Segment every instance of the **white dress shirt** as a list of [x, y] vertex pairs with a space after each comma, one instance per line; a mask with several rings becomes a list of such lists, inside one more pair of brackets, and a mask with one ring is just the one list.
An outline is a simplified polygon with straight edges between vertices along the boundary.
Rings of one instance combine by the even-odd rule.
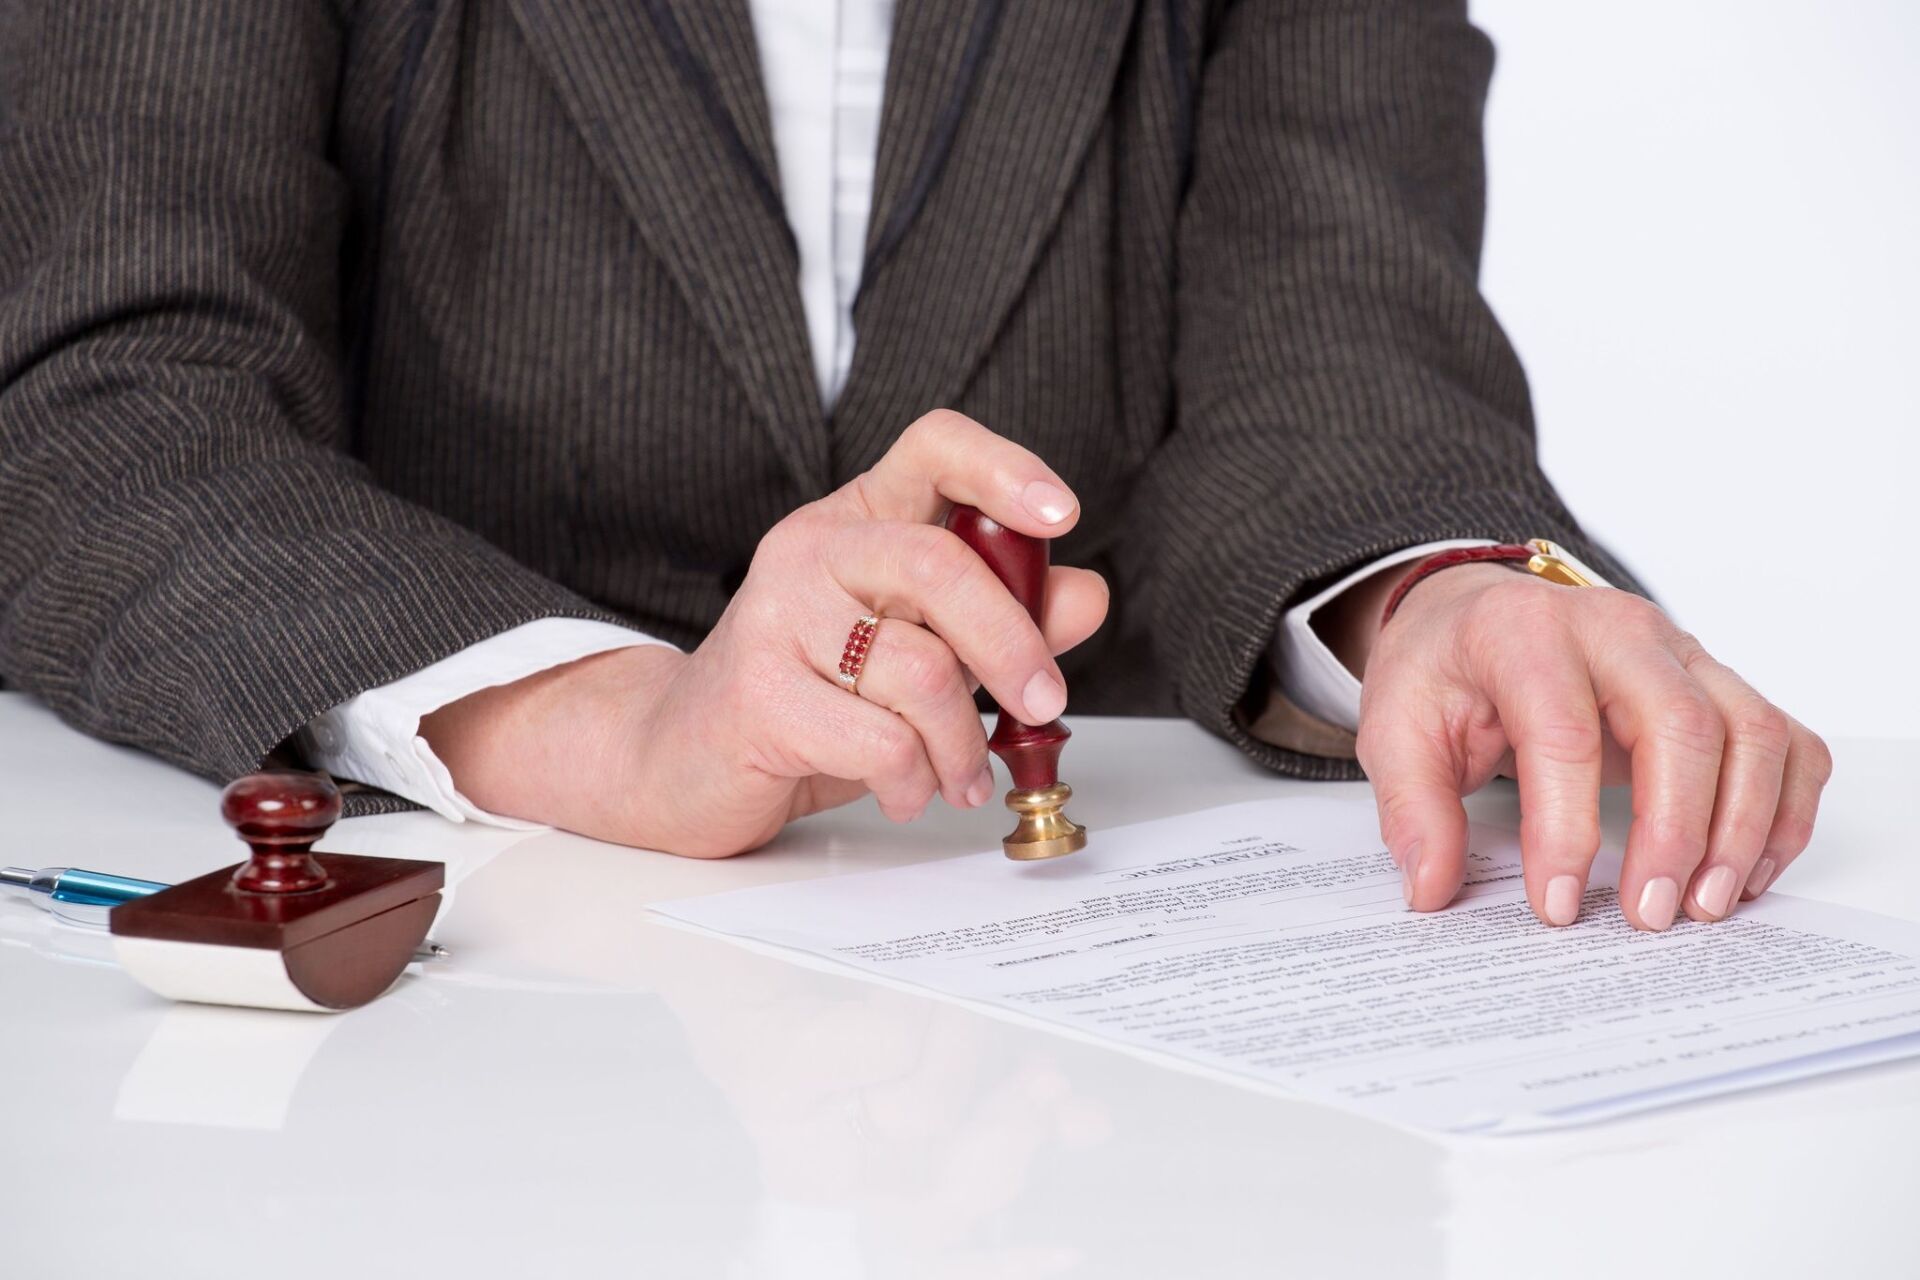
[[[751, 12], [768, 97], [785, 210], [799, 246], [799, 285], [823, 406], [831, 407], [844, 383], [855, 343], [852, 305], [859, 283], [870, 211], [894, 0], [751, 0]], [[307, 760], [335, 775], [384, 788], [455, 820], [524, 826], [470, 804], [418, 730], [422, 716], [474, 692], [618, 647], [666, 643], [636, 630], [578, 619], [543, 619], [489, 638], [399, 680], [371, 689], [316, 717], [298, 736]], [[1313, 613], [1350, 585], [1382, 569], [1449, 547], [1490, 543], [1475, 539], [1410, 547], [1368, 564], [1285, 613], [1276, 643], [1281, 690], [1298, 708], [1350, 731], [1359, 721], [1360, 683], [1311, 629]]]

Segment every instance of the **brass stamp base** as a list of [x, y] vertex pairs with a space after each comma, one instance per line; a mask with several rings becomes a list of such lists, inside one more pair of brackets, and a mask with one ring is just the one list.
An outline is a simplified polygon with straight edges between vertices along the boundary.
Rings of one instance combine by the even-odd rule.
[[1068, 819], [1061, 810], [1073, 793], [1067, 784], [1057, 782], [1049, 787], [1033, 790], [1015, 790], [1008, 793], [1005, 803], [1018, 817], [1017, 827], [1002, 841], [1006, 857], [1015, 860], [1042, 860], [1061, 856], [1082, 850], [1086, 844], [1086, 830]]

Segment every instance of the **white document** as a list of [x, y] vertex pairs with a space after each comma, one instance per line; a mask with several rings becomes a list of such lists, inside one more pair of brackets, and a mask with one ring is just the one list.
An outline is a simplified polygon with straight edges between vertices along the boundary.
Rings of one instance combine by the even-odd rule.
[[1421, 915], [1404, 909], [1398, 872], [1380, 845], [1372, 803], [1300, 798], [1250, 803], [1095, 833], [1086, 852], [1052, 862], [1012, 863], [997, 851], [897, 869], [754, 888], [656, 905], [668, 917], [713, 930], [798, 949], [889, 977], [1422, 1128], [1507, 1131], [1552, 1127], [1893, 1057], [1920, 1055], [1920, 925], [1771, 892], [1715, 925], [1682, 921], [1665, 934], [1640, 934], [1624, 922], [1614, 901], [1618, 854], [1604, 855], [1577, 924], [1560, 930], [1540, 925], [1525, 902], [1515, 833], [1476, 827], [1467, 886], [1449, 910]]

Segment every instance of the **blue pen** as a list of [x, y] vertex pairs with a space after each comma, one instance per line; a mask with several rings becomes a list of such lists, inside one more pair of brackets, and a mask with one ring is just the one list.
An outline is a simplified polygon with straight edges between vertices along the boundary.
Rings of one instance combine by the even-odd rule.
[[[170, 886], [162, 883], [106, 874], [76, 868], [54, 867], [39, 869], [0, 867], [0, 889], [23, 897], [49, 909], [55, 915], [71, 923], [95, 927], [106, 926], [108, 912], [115, 906], [151, 895]], [[427, 941], [414, 955], [415, 961], [441, 960], [450, 955], [446, 948]]]
[[54, 867], [37, 870], [13, 867], [0, 868], [0, 888], [35, 900], [56, 914], [75, 923], [92, 924], [104, 923], [106, 912], [116, 905], [148, 896], [165, 888], [166, 884], [72, 868]]

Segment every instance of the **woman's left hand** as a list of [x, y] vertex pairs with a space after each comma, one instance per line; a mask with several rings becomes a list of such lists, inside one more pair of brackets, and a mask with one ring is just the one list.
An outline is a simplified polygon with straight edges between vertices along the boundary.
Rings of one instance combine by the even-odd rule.
[[1563, 587], [1495, 565], [1460, 565], [1433, 574], [1412, 588], [1385, 628], [1377, 628], [1377, 603], [1400, 575], [1386, 574], [1359, 593], [1353, 618], [1368, 630], [1341, 655], [1364, 674], [1357, 754], [1376, 790], [1383, 840], [1402, 871], [1409, 905], [1436, 910], [1453, 900], [1466, 875], [1467, 820], [1460, 798], [1502, 772], [1519, 780], [1525, 882], [1530, 903], [1541, 920], [1562, 926], [1576, 919], [1600, 840], [1599, 794], [1602, 783], [1632, 782], [1633, 815], [1620, 881], [1620, 908], [1638, 929], [1665, 930], [1682, 910], [1694, 920], [1718, 920], [1771, 885], [1810, 842], [1820, 795], [1831, 773], [1831, 754], [1820, 738], [1774, 706], [1647, 600], [1617, 589]]

